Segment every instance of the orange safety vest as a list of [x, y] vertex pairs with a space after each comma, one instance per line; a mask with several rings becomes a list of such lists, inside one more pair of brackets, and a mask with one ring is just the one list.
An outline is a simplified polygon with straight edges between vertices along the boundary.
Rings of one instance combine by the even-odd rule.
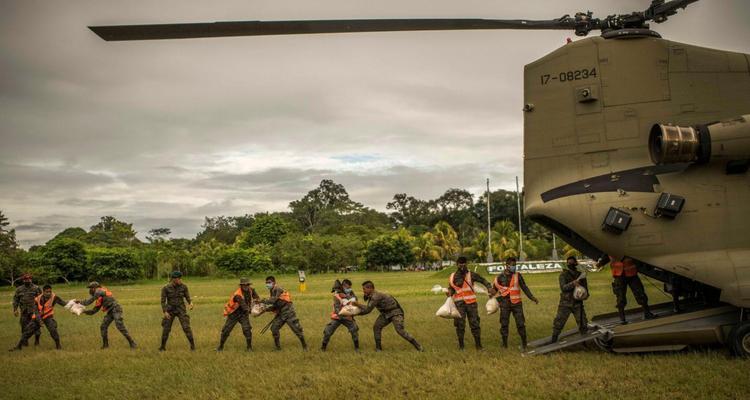
[[[102, 290], [106, 293], [104, 297], [112, 297], [112, 292], [105, 287], [101, 286], [95, 289], [96, 291], [101, 290]], [[95, 307], [101, 307], [103, 302], [103, 297], [99, 297], [96, 301], [95, 303]], [[109, 310], [103, 307], [100, 309], [104, 312], [106, 312]]]
[[611, 260], [611, 271], [613, 277], [618, 277], [622, 276], [631, 277], [636, 276], [638, 272], [637, 267], [634, 262], [630, 261], [617, 261]]
[[279, 299], [288, 303], [292, 303], [291, 296], [289, 292], [285, 290], [284, 290], [280, 296], [279, 295]]
[[232, 295], [229, 300], [225, 305], [223, 314], [225, 317], [237, 310], [240, 306], [239, 302], [235, 301], [235, 296], [240, 296], [243, 300], [245, 299], [243, 294], [241, 288], [238, 288]]
[[[53, 292], [49, 299], [42, 305], [41, 300], [44, 294], [41, 294], [35, 298], [38, 309], [41, 316], [42, 320], [52, 317], [54, 314], [54, 301], [56, 296]], [[32, 319], [36, 319], [36, 314], [32, 315]]]
[[463, 284], [460, 288], [454, 284], [454, 280], [455, 272], [450, 275], [449, 279], [449, 283], [451, 287], [455, 290], [455, 294], [452, 296], [455, 301], [462, 301], [466, 304], [474, 304], [477, 300], [475, 291], [474, 291], [471, 279], [471, 272], [467, 272], [465, 276]]
[[494, 279], [493, 285], [498, 291], [501, 297], [505, 297], [510, 296], [511, 304], [517, 304], [522, 302], [521, 291], [519, 283], [518, 272], [513, 273], [509, 286], [502, 286], [499, 280], [499, 276]]

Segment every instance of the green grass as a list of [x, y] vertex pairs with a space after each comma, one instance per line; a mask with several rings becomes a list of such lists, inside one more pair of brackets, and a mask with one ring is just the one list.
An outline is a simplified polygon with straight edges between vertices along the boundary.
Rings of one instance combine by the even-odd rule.
[[[296, 338], [286, 327], [282, 331], [282, 352], [274, 352], [270, 332], [260, 336], [260, 328], [270, 320], [268, 315], [253, 319], [255, 352], [245, 354], [242, 333], [237, 326], [222, 354], [213, 352], [223, 323], [222, 306], [236, 286], [237, 280], [187, 279], [196, 307], [190, 315], [199, 350], [191, 353], [178, 323], [174, 325], [167, 353], [157, 353], [161, 331], [159, 300], [161, 281], [109, 287], [123, 306], [126, 324], [141, 348], [132, 352], [113, 325], [110, 329], [111, 349], [100, 351], [99, 326], [102, 315], [77, 317], [58, 307], [56, 313], [64, 349], [58, 352], [44, 329], [41, 346], [12, 353], [1, 351], [0, 399], [47, 399], [258, 398], [488, 398], [680, 398], [750, 398], [750, 362], [729, 358], [724, 350], [623, 356], [591, 351], [569, 352], [537, 357], [521, 357], [516, 349], [519, 341], [511, 322], [511, 349], [500, 350], [498, 315], [482, 316], [482, 332], [485, 350], [458, 352], [452, 322], [433, 316], [445, 298], [428, 291], [435, 284], [446, 285], [446, 279], [431, 273], [356, 273], [348, 275], [358, 289], [361, 282], [371, 278], [380, 290], [394, 294], [406, 310], [406, 327], [424, 346], [427, 352], [417, 353], [389, 327], [384, 331], [384, 353], [375, 353], [371, 326], [377, 314], [358, 318], [363, 352], [354, 354], [348, 333], [342, 327], [335, 334], [325, 354], [317, 350], [331, 310], [330, 288], [335, 275], [309, 275], [307, 293], [298, 293], [296, 276], [280, 276], [280, 284], [292, 290], [293, 298], [311, 350], [303, 354]], [[533, 339], [549, 335], [558, 297], [557, 274], [526, 274], [526, 281], [542, 303], [525, 302], [529, 338]], [[614, 301], [607, 272], [589, 275], [592, 298], [587, 303], [588, 316], [612, 311]], [[0, 314], [0, 347], [9, 348], [17, 342], [20, 328], [10, 309], [11, 290], [0, 290], [4, 305]], [[54, 291], [65, 299], [85, 297], [86, 289], [81, 285], [59, 286]], [[645, 283], [653, 303], [668, 300], [651, 285]], [[260, 277], [254, 277], [255, 286], [263, 297], [266, 293]], [[467, 328], [467, 344], [472, 342]]]

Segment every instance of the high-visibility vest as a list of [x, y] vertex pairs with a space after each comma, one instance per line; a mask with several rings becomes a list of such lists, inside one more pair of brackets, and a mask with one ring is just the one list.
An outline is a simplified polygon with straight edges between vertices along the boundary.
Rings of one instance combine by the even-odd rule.
[[636, 276], [638, 272], [637, 267], [634, 262], [628, 260], [624, 261], [617, 261], [611, 260], [611, 267], [612, 277], [618, 277], [622, 276], [631, 277]]
[[474, 291], [471, 279], [471, 272], [467, 272], [464, 277], [464, 281], [461, 287], [456, 286], [454, 283], [454, 279], [455, 273], [452, 273], [449, 278], [449, 282], [450, 286], [454, 289], [455, 293], [452, 297], [453, 297], [454, 301], [462, 301], [466, 304], [471, 304], [476, 303], [477, 300], [475, 291]]
[[282, 293], [279, 297], [279, 299], [288, 303], [292, 303], [292, 301], [291, 296], [289, 292], [285, 290], [284, 289]]
[[522, 302], [521, 293], [518, 275], [517, 271], [512, 276], [508, 286], [502, 286], [499, 280], [499, 276], [495, 278], [493, 285], [498, 290], [500, 297], [505, 297], [509, 296], [512, 304], [517, 304]]
[[[43, 304], [41, 302], [43, 294], [41, 294], [35, 298], [36, 304], [42, 319], [43, 320], [53, 316], [54, 314], [54, 301], [56, 296], [53, 292], [49, 299]], [[36, 314], [32, 315], [32, 319], [36, 319]]]
[[238, 296], [244, 301], [244, 295], [241, 288], [238, 288], [232, 295], [229, 300], [225, 305], [223, 314], [225, 317], [237, 310], [240, 306], [239, 302], [235, 301], [235, 297]]
[[108, 310], [107, 308], [103, 307], [102, 306], [103, 302], [103, 298], [106, 297], [112, 297], [112, 292], [107, 289], [106, 287], [101, 286], [99, 287], [94, 290], [99, 291], [99, 290], [104, 291], [104, 297], [99, 297], [96, 301], [95, 304], [96, 307], [101, 307], [102, 312], [107, 312]]
[[[340, 318], [336, 311], [335, 304], [334, 304], [332, 313], [331, 314], [331, 319], [337, 320], [340, 319]], [[348, 298], [345, 294], [337, 293], [334, 296], [341, 302], [346, 299]]]

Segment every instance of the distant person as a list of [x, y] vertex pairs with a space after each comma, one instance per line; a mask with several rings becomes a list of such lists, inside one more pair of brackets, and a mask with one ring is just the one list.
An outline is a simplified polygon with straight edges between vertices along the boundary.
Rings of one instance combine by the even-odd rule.
[[367, 302], [367, 306], [358, 302], [352, 303], [363, 310], [359, 315], [366, 315], [376, 308], [380, 313], [373, 326], [376, 351], [382, 351], [382, 343], [381, 336], [383, 328], [392, 322], [397, 333], [403, 338], [410, 343], [419, 351], [423, 351], [422, 346], [405, 330], [404, 323], [404, 312], [397, 300], [392, 296], [388, 294], [376, 291], [374, 283], [370, 281], [366, 281], [362, 284], [364, 297]]
[[108, 329], [113, 321], [117, 329], [125, 338], [128, 342], [131, 349], [134, 349], [138, 346], [129, 333], [124, 323], [122, 308], [113, 296], [112, 292], [94, 280], [88, 284], [89, 292], [91, 296], [89, 299], [78, 302], [85, 306], [94, 303], [94, 309], [83, 311], [88, 315], [94, 315], [100, 310], [105, 313], [100, 329], [102, 341], [102, 349], [109, 348], [108, 333]]
[[574, 256], [569, 256], [566, 261], [566, 268], [559, 274], [560, 297], [557, 314], [553, 322], [553, 331], [550, 343], [554, 343], [558, 341], [560, 335], [570, 315], [573, 314], [581, 335], [585, 334], [588, 330], [587, 325], [587, 320], [584, 308], [583, 300], [574, 299], [574, 292], [577, 286], [581, 286], [588, 291], [587, 281], [580, 270], [577, 260]]
[[281, 350], [280, 339], [280, 330], [286, 324], [298, 338], [304, 351], [307, 347], [302, 327], [295, 310], [290, 293], [278, 285], [274, 276], [268, 276], [265, 280], [265, 286], [269, 289], [270, 295], [269, 299], [262, 300], [263, 303], [271, 306], [271, 309], [276, 315], [272, 322], [270, 327], [274, 340], [276, 350]]
[[252, 329], [249, 316], [253, 302], [260, 299], [257, 293], [251, 286], [251, 282], [246, 278], [241, 278], [239, 282], [239, 287], [231, 296], [229, 300], [225, 305], [223, 314], [226, 319], [225, 324], [221, 331], [220, 342], [215, 351], [223, 351], [225, 343], [237, 323], [239, 323], [246, 340], [246, 351], [252, 351]]
[[178, 319], [189, 343], [191, 350], [195, 350], [195, 344], [193, 335], [190, 324], [190, 318], [186, 309], [185, 302], [191, 311], [193, 308], [188, 288], [182, 281], [182, 273], [179, 271], [173, 271], [170, 276], [171, 278], [170, 282], [161, 289], [161, 307], [163, 312], [161, 345], [158, 351], [165, 351], [167, 342], [169, 337], [174, 319]]
[[527, 337], [525, 325], [525, 318], [522, 305], [521, 290], [531, 300], [538, 305], [538, 300], [535, 298], [526, 284], [521, 273], [516, 271], [516, 261], [515, 257], [507, 257], [505, 263], [505, 267], [502, 273], [495, 278], [493, 283], [493, 287], [497, 295], [500, 311], [500, 318], [502, 345], [503, 349], [508, 347], [508, 340], [510, 316], [512, 314], [514, 318], [517, 330], [521, 339], [521, 350], [525, 351], [527, 344]]
[[[13, 297], [12, 304], [14, 316], [21, 317], [19, 321], [21, 330], [21, 338], [26, 337], [22, 342], [22, 346], [28, 346], [28, 339], [33, 335], [35, 338], [35, 345], [39, 344], [41, 332], [39, 324], [33, 321], [33, 317], [36, 312], [36, 304], [35, 299], [41, 292], [40, 288], [33, 283], [31, 274], [25, 273], [21, 275], [22, 285], [17, 287]], [[32, 330], [32, 335], [27, 335], [29, 329]]]
[[30, 327], [26, 329], [19, 343], [12, 350], [22, 350], [22, 343], [27, 342], [30, 337], [35, 334], [36, 328], [41, 325], [39, 321], [41, 320], [49, 332], [55, 343], [56, 349], [61, 349], [60, 338], [57, 329], [57, 324], [54, 315], [54, 305], [60, 305], [65, 306], [66, 302], [53, 293], [50, 285], [44, 285], [42, 294], [35, 298], [35, 303], [36, 309], [34, 314], [32, 314], [32, 321], [29, 323], [34, 325], [33, 329]]
[[449, 286], [449, 291], [447, 295], [452, 297], [462, 318], [454, 318], [454, 324], [458, 341], [459, 350], [464, 350], [464, 339], [466, 320], [468, 319], [472, 334], [474, 338], [476, 349], [482, 349], [480, 320], [477, 302], [477, 296], [473, 286], [475, 282], [482, 283], [489, 291], [493, 285], [480, 275], [474, 272], [468, 270], [466, 257], [459, 257], [456, 262], [457, 264], [457, 271], [451, 274], [448, 280]]
[[332, 290], [333, 294], [333, 310], [330, 316], [330, 321], [326, 326], [323, 333], [323, 337], [321, 347], [321, 351], [326, 351], [327, 346], [332, 335], [334, 334], [338, 327], [342, 325], [346, 327], [351, 335], [355, 351], [359, 350], [358, 326], [353, 316], [339, 316], [338, 314], [344, 306], [357, 300], [352, 288], [352, 282], [348, 279], [344, 279], [342, 282], [336, 281]]
[[627, 304], [627, 288], [630, 288], [638, 304], [643, 308], [645, 320], [656, 318], [650, 310], [648, 303], [648, 298], [641, 280], [638, 275], [638, 270], [635, 261], [629, 257], [624, 257], [620, 262], [610, 256], [606, 256], [599, 261], [598, 265], [602, 266], [609, 262], [613, 280], [612, 284], [613, 292], [616, 297], [616, 307], [622, 324], [627, 324], [625, 312], [625, 308]]

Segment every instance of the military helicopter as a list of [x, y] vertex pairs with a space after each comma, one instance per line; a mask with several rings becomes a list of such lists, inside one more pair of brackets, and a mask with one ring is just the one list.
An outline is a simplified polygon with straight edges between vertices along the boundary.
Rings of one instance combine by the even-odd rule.
[[628, 310], [630, 325], [620, 325], [615, 313], [594, 317], [586, 335], [566, 331], [558, 343], [547, 345], [545, 338], [531, 344], [527, 354], [542, 354], [581, 343], [594, 343], [607, 351], [622, 352], [677, 350], [693, 345], [724, 344], [736, 355], [750, 358], [750, 235], [746, 232], [750, 219], [750, 55], [698, 47], [666, 40], [649, 28], [649, 22], [661, 23], [698, 0], [655, 0], [643, 11], [597, 18], [587, 11], [550, 20], [447, 19], [382, 19], [282, 21], [246, 21], [142, 25], [90, 26], [91, 31], [108, 41], [303, 34], [441, 30], [516, 29], [572, 30], [580, 37], [598, 29], [602, 35], [571, 42], [524, 67], [524, 214], [545, 226], [592, 259], [629, 257], [636, 261], [639, 272], [668, 284], [682, 308], [679, 313], [670, 302], [651, 307], [659, 318], [651, 320], [638, 319], [639, 309]]

